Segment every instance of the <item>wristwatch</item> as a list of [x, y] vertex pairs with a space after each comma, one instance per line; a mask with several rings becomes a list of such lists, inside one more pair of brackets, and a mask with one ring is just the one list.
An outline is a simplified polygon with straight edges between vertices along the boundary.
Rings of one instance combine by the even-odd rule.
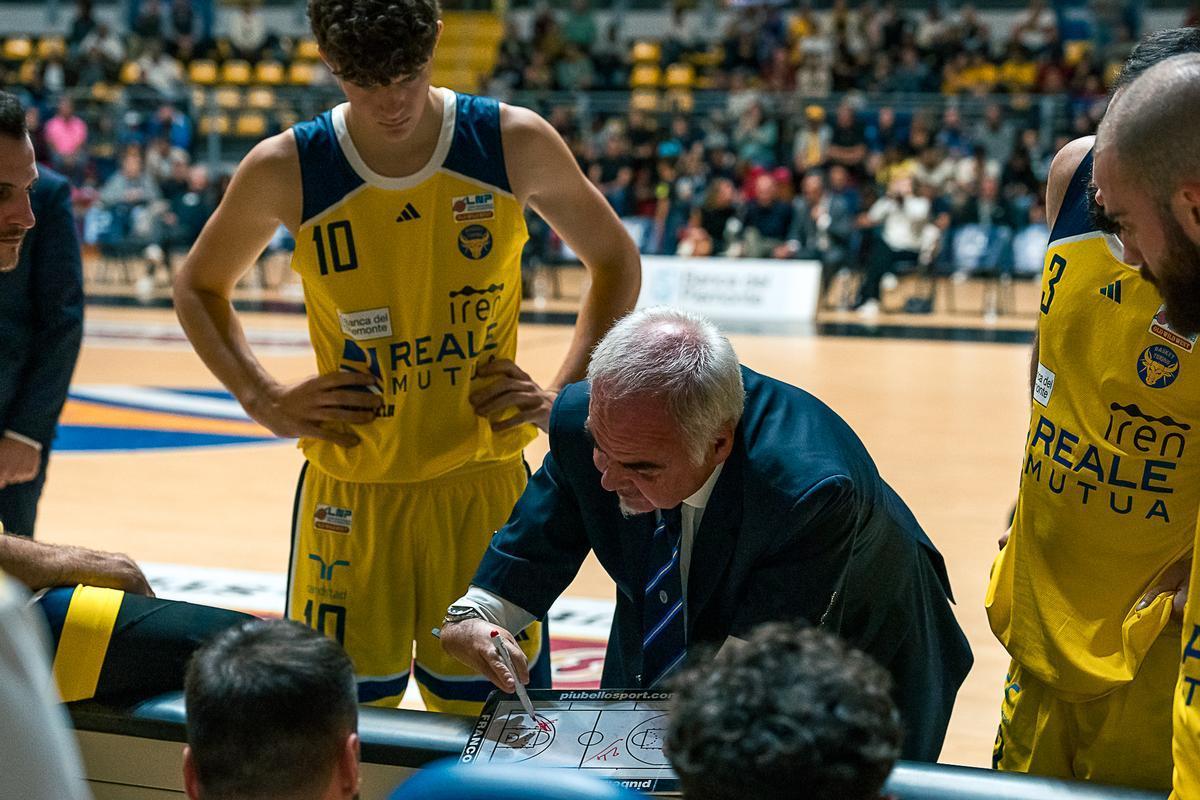
[[442, 622], [442, 627], [452, 623], [464, 621], [470, 619], [484, 619], [482, 614], [475, 606], [455, 605], [451, 605], [448, 609], [446, 614]]

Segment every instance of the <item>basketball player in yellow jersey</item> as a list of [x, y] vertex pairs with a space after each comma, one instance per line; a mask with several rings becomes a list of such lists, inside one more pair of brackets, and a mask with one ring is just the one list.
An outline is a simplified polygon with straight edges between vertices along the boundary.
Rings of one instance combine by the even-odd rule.
[[[583, 176], [561, 137], [534, 112], [430, 86], [430, 63], [442, 26], [436, 0], [309, 0], [309, 13], [316, 41], [349, 101], [256, 146], [241, 163], [224, 199], [185, 261], [174, 290], [179, 316], [199, 355], [256, 420], [281, 436], [298, 436], [306, 459], [295, 501], [287, 614], [341, 640], [355, 662], [361, 701], [394, 705], [414, 671], [428, 708], [472, 713], [491, 686], [442, 652], [432, 634], [450, 603], [463, 594], [491, 536], [506, 520], [527, 479], [520, 452], [546, 424], [557, 388], [583, 376], [590, 350], [612, 321], [632, 307], [640, 286], [637, 250], [602, 197]], [[515, 363], [525, 205], [534, 208], [580, 256], [591, 277], [567, 357], [549, 387], [541, 388]], [[286, 387], [273, 379], [252, 354], [229, 300], [237, 279], [250, 267], [281, 222], [296, 236], [292, 266], [301, 276], [319, 376]], [[536, 623], [506, 645], [521, 648], [531, 661], [534, 685], [549, 685], [549, 652], [542, 652], [542, 627]]]
[[[994, 755], [994, 766], [1007, 770], [1161, 789], [1170, 785], [1170, 698], [1177, 672], [1178, 622], [1172, 620], [1174, 595], [1186, 573], [1200, 493], [1200, 447], [1191, 438], [1200, 425], [1200, 354], [1194, 354], [1196, 339], [1178, 332], [1163, 318], [1161, 297], [1127, 260], [1131, 259], [1091, 201], [1092, 137], [1072, 142], [1054, 159], [1046, 197], [1052, 229], [1043, 278], [1030, 419], [1017, 508], [1011, 533], [993, 568], [987, 599], [990, 626], [1011, 655]], [[1200, 31], [1188, 29], [1153, 33], [1135, 49], [1124, 69], [1116, 91], [1154, 63], [1181, 52], [1200, 50]]]
[[[1163, 294], [1168, 322], [1184, 334], [1200, 334], [1200, 128], [1196, 114], [1200, 106], [1200, 54], [1175, 57], [1148, 70], [1115, 99], [1099, 129], [1095, 153], [1097, 200], [1117, 223], [1126, 246], [1126, 255]], [[1178, 681], [1174, 697], [1174, 796], [1183, 800], [1200, 798], [1200, 602], [1192, 595], [1185, 609]], [[1191, 586], [1200, 585], [1200, 569], [1193, 560]]]

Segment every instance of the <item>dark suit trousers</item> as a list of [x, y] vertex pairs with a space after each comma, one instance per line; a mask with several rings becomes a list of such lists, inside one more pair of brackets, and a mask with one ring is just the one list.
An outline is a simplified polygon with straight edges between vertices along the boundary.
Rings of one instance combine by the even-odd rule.
[[50, 448], [45, 446], [42, 452], [39, 472], [34, 479], [26, 483], [10, 485], [0, 490], [0, 521], [3, 525], [5, 532], [29, 537], [33, 536], [38, 504], [45, 480]]

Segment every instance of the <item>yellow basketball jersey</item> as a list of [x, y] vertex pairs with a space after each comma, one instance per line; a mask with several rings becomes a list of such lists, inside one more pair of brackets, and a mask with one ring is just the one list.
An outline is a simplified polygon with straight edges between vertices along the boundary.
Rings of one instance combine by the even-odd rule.
[[1200, 418], [1200, 355], [1194, 355], [1195, 337], [1183, 337], [1166, 323], [1158, 292], [1120, 259], [1121, 244], [1088, 223], [1086, 189], [1092, 171], [1090, 154], [1076, 172], [1051, 236], [1042, 279], [1038, 362], [1017, 507], [1010, 540], [995, 562], [986, 600], [991, 628], [1017, 662], [1068, 699], [1095, 698], [1131, 680], [1149, 648], [1168, 622], [1169, 599], [1163, 598], [1139, 613], [1134, 608], [1162, 571], [1191, 550], [1200, 493], [1200, 448], [1189, 440]]
[[512, 458], [537, 435], [532, 424], [496, 434], [468, 403], [477, 364], [515, 358], [521, 295], [520, 255], [527, 236], [522, 209], [508, 182], [500, 136], [499, 104], [494, 100], [442, 91], [444, 96], [443, 129], [429, 164], [411, 176], [398, 179], [377, 175], [362, 161], [346, 129], [344, 104], [294, 128], [303, 180], [303, 221], [297, 233], [292, 266], [303, 280], [310, 334], [320, 374], [352, 369], [375, 375], [384, 401], [374, 423], [352, 427], [362, 440], [355, 448], [343, 448], [323, 441], [303, 439], [300, 445], [309, 461], [338, 479], [359, 482], [409, 482], [431, 479], [474, 464]]
[[[1173, 800], [1191, 800], [1200, 796], [1200, 601], [1194, 588], [1186, 607], [1183, 629], [1181, 668], [1174, 702], [1173, 753], [1175, 767]], [[1193, 560], [1190, 587], [1200, 587], [1200, 560]], [[1200, 542], [1200, 528], [1196, 539]]]

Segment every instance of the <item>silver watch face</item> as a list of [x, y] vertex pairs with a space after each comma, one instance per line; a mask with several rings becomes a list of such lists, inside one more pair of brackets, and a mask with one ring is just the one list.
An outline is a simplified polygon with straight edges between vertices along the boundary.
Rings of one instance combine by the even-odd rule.
[[447, 611], [447, 619], [452, 620], [459, 620], [474, 617], [480, 617], [481, 615], [476, 608], [469, 606], [451, 605]]

